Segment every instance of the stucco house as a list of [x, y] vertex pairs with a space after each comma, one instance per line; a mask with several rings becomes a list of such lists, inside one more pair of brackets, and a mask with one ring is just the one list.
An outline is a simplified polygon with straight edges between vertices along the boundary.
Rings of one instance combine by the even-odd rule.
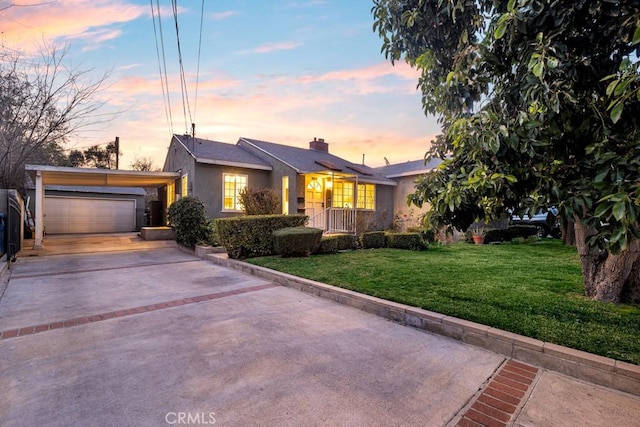
[[306, 149], [241, 137], [235, 145], [184, 135], [173, 135], [163, 169], [167, 172], [179, 172], [181, 177], [175, 184], [167, 186], [163, 195], [168, 207], [176, 198], [186, 195], [198, 196], [204, 203], [209, 217], [216, 218], [238, 215], [242, 213], [239, 201], [239, 192], [246, 187], [272, 187], [280, 196], [282, 214], [304, 213], [310, 217], [309, 225], [321, 228], [328, 232], [354, 232], [365, 229], [386, 229], [393, 224], [394, 189], [398, 186], [398, 182], [365, 165], [352, 163], [330, 153], [329, 144], [322, 139], [314, 138]]
[[432, 170], [443, 162], [439, 159], [432, 159], [426, 163], [423, 158], [419, 160], [409, 161], [402, 163], [390, 164], [374, 169], [386, 178], [395, 181], [397, 185], [394, 190], [393, 205], [393, 211], [394, 225], [396, 228], [405, 229], [409, 227], [421, 225], [420, 223], [421, 217], [425, 214], [428, 209], [428, 205], [423, 205], [421, 209], [414, 205], [408, 206], [407, 199], [409, 195], [415, 192], [415, 180], [420, 176]]

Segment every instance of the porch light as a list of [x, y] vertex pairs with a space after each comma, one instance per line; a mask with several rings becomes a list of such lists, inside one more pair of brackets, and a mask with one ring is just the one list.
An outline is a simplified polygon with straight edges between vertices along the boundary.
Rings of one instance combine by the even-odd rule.
[[333, 185], [331, 178], [327, 178], [325, 182], [325, 184], [326, 188], [331, 189]]

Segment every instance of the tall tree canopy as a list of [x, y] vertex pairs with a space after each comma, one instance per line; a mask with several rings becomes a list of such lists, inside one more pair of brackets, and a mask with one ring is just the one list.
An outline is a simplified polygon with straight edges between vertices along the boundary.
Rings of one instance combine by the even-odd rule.
[[637, 218], [640, 205], [640, 75], [639, 70], [640, 4], [639, 0], [575, 1], [513, 0], [373, 0], [374, 29], [383, 38], [382, 50], [391, 61], [405, 60], [423, 72], [419, 82], [425, 112], [437, 115], [444, 129], [427, 154], [445, 159], [438, 171], [420, 178], [412, 202], [430, 204], [429, 222], [439, 227], [444, 224], [463, 229], [476, 219], [496, 218], [510, 210], [520, 213], [556, 205], [565, 219], [575, 222], [577, 244], [582, 263], [587, 296], [606, 301], [640, 300], [640, 229]]

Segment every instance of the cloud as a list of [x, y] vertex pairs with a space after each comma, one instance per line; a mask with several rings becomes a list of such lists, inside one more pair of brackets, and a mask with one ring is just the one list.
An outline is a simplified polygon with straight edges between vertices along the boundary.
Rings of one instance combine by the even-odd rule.
[[387, 62], [383, 62], [370, 66], [347, 70], [338, 70], [315, 76], [303, 76], [298, 78], [297, 81], [304, 84], [332, 81], [366, 81], [378, 79], [387, 76], [395, 76], [405, 80], [409, 80], [416, 81], [420, 75], [420, 71], [414, 69], [405, 63], [398, 63], [394, 66]]
[[257, 53], [262, 54], [269, 53], [277, 51], [286, 50], [291, 50], [296, 48], [302, 46], [302, 43], [288, 41], [290, 42], [282, 42], [266, 43], [251, 49], [242, 50], [237, 52], [239, 54], [244, 54]]
[[239, 14], [239, 12], [238, 11], [228, 10], [230, 11], [226, 11], [214, 13], [210, 15], [212, 20], [217, 21], [225, 19]]
[[60, 0], [53, 3], [45, 3], [41, 5], [27, 8], [9, 8], [0, 16], [4, 21], [2, 30], [5, 44], [18, 46], [24, 49], [31, 50], [44, 40], [51, 40], [80, 38], [89, 39], [94, 36], [98, 42], [108, 40], [120, 36], [118, 30], [99, 29], [101, 27], [128, 22], [136, 19], [148, 13], [148, 7], [130, 3], [125, 0]]

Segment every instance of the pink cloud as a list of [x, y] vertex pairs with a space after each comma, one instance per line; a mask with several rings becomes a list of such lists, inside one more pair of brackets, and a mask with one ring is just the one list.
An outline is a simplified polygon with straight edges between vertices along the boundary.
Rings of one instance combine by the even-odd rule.
[[266, 43], [251, 49], [243, 50], [239, 51], [240, 54], [257, 53], [261, 54], [284, 50], [290, 50], [302, 46], [302, 43], [296, 42], [277, 42], [275, 43]]
[[335, 81], [364, 81], [373, 80], [392, 75], [408, 80], [417, 81], [420, 75], [419, 71], [412, 68], [407, 64], [399, 62], [394, 66], [387, 62], [382, 62], [371, 66], [348, 70], [341, 70], [329, 72], [318, 76], [304, 76], [297, 79], [297, 81], [304, 84], [320, 82]]

